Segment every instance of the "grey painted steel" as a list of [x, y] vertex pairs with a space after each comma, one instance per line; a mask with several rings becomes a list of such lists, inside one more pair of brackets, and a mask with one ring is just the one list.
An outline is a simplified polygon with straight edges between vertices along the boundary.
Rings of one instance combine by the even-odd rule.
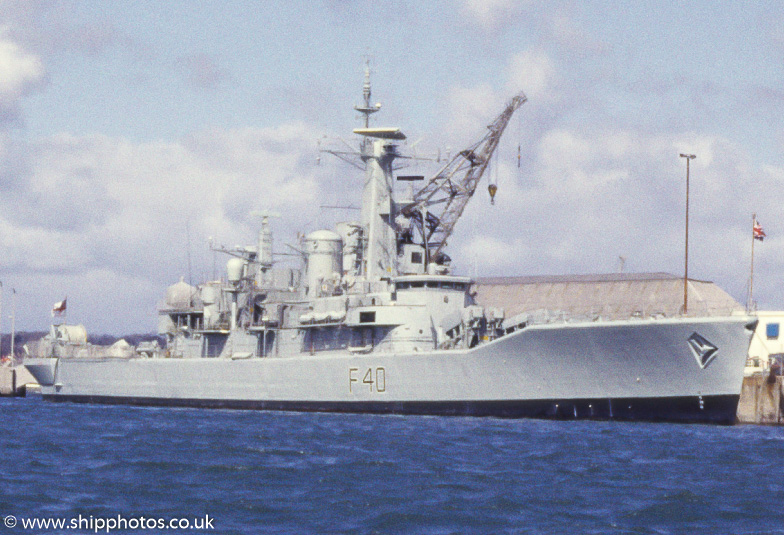
[[[428, 255], [429, 248], [440, 251], [444, 243], [427, 243], [427, 235], [448, 234], [464, 204], [445, 223], [423, 206], [407, 214], [401, 207], [411, 202], [395, 198], [396, 129], [366, 128], [357, 158], [365, 164], [361, 223], [339, 223], [335, 231], [313, 231], [304, 242], [302, 270], [274, 266], [269, 215], [264, 216], [256, 245], [214, 250], [229, 254], [226, 279], [191, 286], [182, 281], [170, 287], [160, 308], [159, 332], [167, 338], [166, 347], [148, 346], [104, 352], [60, 334], [70, 332], [66, 326], [53, 329], [49, 342], [37, 345], [48, 358], [27, 359], [25, 364], [41, 385], [45, 399], [252, 408], [517, 416], [640, 418], [730, 422], [734, 419], [751, 333], [752, 318], [735, 314], [736, 303], [708, 282], [692, 281], [699, 294], [716, 296], [724, 305], [699, 307], [697, 298], [687, 318], [665, 307], [674, 279], [665, 275], [562, 279], [554, 281], [511, 279], [479, 282], [474, 293], [471, 279], [452, 275], [447, 255]], [[477, 183], [477, 155], [470, 149], [461, 153], [472, 164], [450, 175], [450, 183]], [[503, 129], [496, 123], [497, 137], [482, 150], [481, 159], [489, 161]], [[365, 106], [356, 108], [367, 116], [379, 110], [369, 105], [369, 77], [365, 87]], [[423, 231], [421, 244], [413, 231], [418, 224]], [[634, 300], [641, 297], [649, 307], [640, 308]], [[645, 411], [635, 412], [631, 405], [640, 404]], [[349, 153], [329, 151], [345, 159]]]
[[[657, 320], [533, 326], [472, 350], [386, 355], [356, 355], [340, 352], [330, 355], [235, 360], [215, 358], [179, 359], [33, 359], [26, 365], [41, 383], [43, 395], [230, 400], [337, 402], [479, 401], [498, 400], [637, 398], [736, 395], [740, 392], [749, 335], [746, 317], [695, 320]], [[695, 331], [719, 348], [716, 358], [702, 369], [686, 342]]]

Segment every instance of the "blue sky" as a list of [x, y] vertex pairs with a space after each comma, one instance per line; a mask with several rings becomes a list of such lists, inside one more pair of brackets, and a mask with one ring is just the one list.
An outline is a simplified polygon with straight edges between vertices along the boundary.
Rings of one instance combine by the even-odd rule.
[[[317, 140], [323, 136], [350, 138], [358, 119], [351, 107], [360, 101], [365, 57], [372, 59], [374, 100], [384, 104], [376, 124], [400, 126], [410, 137], [403, 149], [423, 154], [458, 150], [478, 137], [511, 96], [521, 89], [530, 97], [508, 129], [493, 170], [500, 186], [496, 207], [477, 194], [449, 244], [457, 269], [473, 275], [615, 272], [623, 255], [627, 271], [682, 272], [685, 166], [678, 152], [697, 153], [691, 172], [690, 276], [715, 281], [743, 303], [749, 274], [751, 213], [755, 211], [770, 237], [755, 248], [755, 296], [761, 308], [782, 309], [784, 169], [784, 29], [780, 26], [784, 2], [559, 2], [492, 0], [438, 1], [208, 2], [83, 1], [42, 2], [0, 0], [0, 282], [18, 292], [17, 327], [26, 330], [47, 328], [51, 305], [68, 295], [70, 321], [82, 322], [92, 334], [155, 331], [156, 305], [168, 285], [185, 275], [197, 280], [210, 273], [213, 261], [205, 246], [209, 237], [228, 245], [253, 241], [257, 222], [249, 213], [268, 207], [285, 214], [275, 225], [277, 243], [293, 242], [297, 232], [330, 225], [351, 215], [318, 210], [319, 204], [358, 202], [360, 180], [346, 165], [324, 158], [317, 164]], [[8, 291], [4, 292], [3, 329], [7, 331]], [[516, 166], [517, 145], [523, 151], [523, 166]]]

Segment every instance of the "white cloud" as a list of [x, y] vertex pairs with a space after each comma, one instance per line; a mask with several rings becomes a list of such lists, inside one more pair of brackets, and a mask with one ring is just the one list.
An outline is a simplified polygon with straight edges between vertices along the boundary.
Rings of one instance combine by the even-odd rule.
[[453, 147], [452, 154], [463, 149], [463, 145], [468, 145], [481, 138], [485, 133], [484, 125], [489, 125], [501, 110], [503, 99], [501, 94], [488, 84], [484, 84], [474, 87], [453, 87], [449, 89], [446, 98], [446, 107], [449, 119], [444, 131], [446, 140], [452, 143], [462, 143], [457, 147]]
[[619, 255], [626, 258], [626, 271], [663, 271], [680, 274], [683, 269], [685, 190], [685, 165], [677, 151], [692, 151], [699, 156], [692, 163], [690, 202], [690, 277], [713, 280], [743, 303], [749, 268], [751, 213], [756, 211], [770, 237], [756, 249], [755, 285], [770, 307], [784, 299], [784, 293], [778, 286], [778, 273], [784, 266], [784, 254], [778, 244], [784, 237], [784, 228], [776, 218], [784, 199], [784, 169], [768, 165], [757, 170], [740, 147], [719, 136], [689, 134], [672, 136], [615, 129], [585, 131], [563, 127], [548, 131], [534, 148], [534, 157], [517, 170], [510, 153], [499, 165], [497, 202], [492, 207], [482, 184], [450, 240], [456, 264], [463, 274], [473, 274], [472, 259], [477, 258], [479, 275], [515, 275], [612, 272], [617, 268]]
[[[95, 279], [113, 280], [111, 293], [119, 302], [136, 300], [129, 294], [141, 285], [148, 296], [189, 273], [188, 256], [194, 280], [200, 280], [211, 270], [212, 259], [206, 248], [208, 236], [229, 247], [255, 243], [259, 222], [250, 212], [267, 208], [285, 214], [274, 226], [279, 250], [283, 241], [292, 241], [294, 231], [310, 224], [321, 202], [330, 202], [332, 193], [324, 189], [338, 169], [326, 164], [316, 167], [309, 126], [298, 123], [263, 129], [250, 128], [204, 132], [184, 142], [133, 143], [127, 140], [101, 136], [58, 135], [29, 146], [15, 156], [28, 161], [18, 165], [6, 156], [0, 167], [15, 166], [29, 170], [27, 175], [15, 177], [16, 181], [0, 199], [0, 265], [5, 281], [28, 281], [35, 286], [55, 286], [55, 291], [85, 302], [106, 300], [105, 292]], [[92, 331], [125, 331], [122, 321], [139, 328], [137, 311], [123, 306], [105, 318], [98, 315], [99, 305], [74, 320], [88, 322]], [[41, 290], [27, 287], [26, 293], [42, 296]], [[225, 259], [218, 259], [218, 274]], [[127, 284], [127, 290], [115, 285]]]
[[462, 10], [465, 15], [471, 20], [476, 21], [482, 26], [486, 28], [492, 28], [500, 24], [507, 22], [509, 18], [519, 13], [527, 3], [520, 0], [464, 0]]
[[525, 93], [530, 99], [541, 102], [545, 99], [552, 98], [552, 88], [556, 74], [556, 70], [550, 57], [541, 49], [529, 49], [513, 55], [509, 63], [507, 90], [512, 93], [523, 89]]
[[519, 132], [520, 128], [514, 128], [515, 132], [507, 134], [521, 137], [517, 141], [528, 147], [536, 136], [552, 122], [550, 116], [553, 108], [559, 106], [563, 98], [563, 91], [559, 84], [556, 67], [553, 61], [542, 49], [530, 48], [512, 55], [498, 78], [506, 82], [493, 85], [485, 83], [469, 87], [455, 86], [448, 90], [444, 104], [444, 115], [449, 118], [441, 134], [451, 143], [460, 143], [452, 153], [478, 140], [487, 133], [485, 127], [493, 122], [513, 96], [522, 91], [529, 100], [509, 125], [525, 123], [524, 132]]
[[24, 50], [17, 44], [4, 36], [0, 30], [0, 119], [3, 115], [14, 111], [20, 99], [35, 87], [43, 80], [45, 72], [42, 61], [35, 55]]
[[567, 58], [580, 61], [589, 56], [607, 53], [611, 48], [608, 43], [585, 30], [580, 23], [582, 6], [578, 3], [558, 3], [539, 0], [463, 0], [461, 12], [466, 22], [472, 28], [479, 26], [492, 43], [497, 43], [497, 34], [510, 27], [524, 35], [542, 34], [547, 43], [555, 45], [548, 48], [557, 50]]
[[[324, 163], [316, 167], [307, 124], [293, 123], [265, 129], [250, 128], [202, 132], [182, 142], [137, 143], [104, 136], [59, 135], [27, 147], [28, 172], [0, 201], [0, 247], [5, 252], [0, 262], [6, 285], [9, 278], [34, 306], [28, 322], [41, 326], [52, 303], [65, 295], [82, 306], [69, 317], [86, 323], [90, 332], [123, 332], [155, 329], [155, 304], [167, 285], [188, 274], [188, 226], [194, 281], [202, 280], [212, 267], [205, 245], [208, 235], [228, 246], [253, 242], [257, 223], [248, 212], [268, 207], [284, 214], [275, 224], [277, 244], [312, 222], [319, 204], [328, 204], [332, 194], [355, 200], [360, 181], [346, 180], [344, 169]], [[758, 294], [777, 295], [771, 275], [784, 264], [778, 245], [784, 232], [774, 217], [783, 201], [784, 169], [770, 165], [756, 171], [740, 149], [721, 137], [689, 134], [669, 136], [618, 129], [595, 130], [561, 127], [548, 130], [531, 149], [532, 157], [518, 170], [514, 153], [503, 149], [457, 227], [448, 251], [461, 274], [506, 275], [605, 272], [616, 270], [619, 255], [627, 258], [627, 271], [667, 271], [679, 273], [682, 267], [684, 164], [677, 151], [694, 151], [698, 156], [692, 169], [692, 277], [714, 279], [741, 300], [748, 262], [748, 229], [751, 210], [757, 211], [771, 238], [758, 248]], [[492, 89], [482, 87], [453, 93], [474, 105], [473, 114], [492, 118]], [[491, 206], [484, 188], [491, 177], [499, 181], [495, 207]]]

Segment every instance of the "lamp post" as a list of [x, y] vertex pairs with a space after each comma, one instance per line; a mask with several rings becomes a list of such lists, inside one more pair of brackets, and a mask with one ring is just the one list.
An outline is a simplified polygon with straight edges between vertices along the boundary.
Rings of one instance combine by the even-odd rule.
[[686, 159], [687, 166], [686, 179], [686, 206], [685, 229], [685, 257], [684, 280], [684, 294], [683, 315], [687, 314], [688, 310], [688, 258], [689, 222], [689, 161], [697, 157], [693, 154], [685, 154], [681, 153], [679, 156]]
[[11, 361], [12, 365], [16, 365], [15, 358], [15, 320], [16, 298], [16, 292], [15, 288], [12, 288], [12, 304], [11, 327]]
[[[2, 281], [0, 281], [0, 323], [2, 320], [2, 290], [3, 288]], [[0, 328], [0, 360], [2, 357], [2, 328]]]

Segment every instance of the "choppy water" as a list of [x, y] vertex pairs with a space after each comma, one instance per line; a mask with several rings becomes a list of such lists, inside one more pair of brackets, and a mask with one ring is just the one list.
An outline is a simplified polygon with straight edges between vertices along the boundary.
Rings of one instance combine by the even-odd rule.
[[[213, 530], [176, 532], [236, 534], [281, 533], [411, 533], [424, 534], [487, 533], [784, 533], [784, 428], [749, 426], [727, 427], [636, 423], [566, 422], [469, 418], [278, 413], [53, 404], [33, 398], [0, 400], [3, 421], [0, 442], [0, 518], [12, 514], [18, 523], [6, 533], [92, 533], [96, 524], [75, 530], [25, 529], [22, 520], [38, 518], [111, 518], [212, 519]], [[176, 531], [124, 529], [113, 532], [131, 533]]]

